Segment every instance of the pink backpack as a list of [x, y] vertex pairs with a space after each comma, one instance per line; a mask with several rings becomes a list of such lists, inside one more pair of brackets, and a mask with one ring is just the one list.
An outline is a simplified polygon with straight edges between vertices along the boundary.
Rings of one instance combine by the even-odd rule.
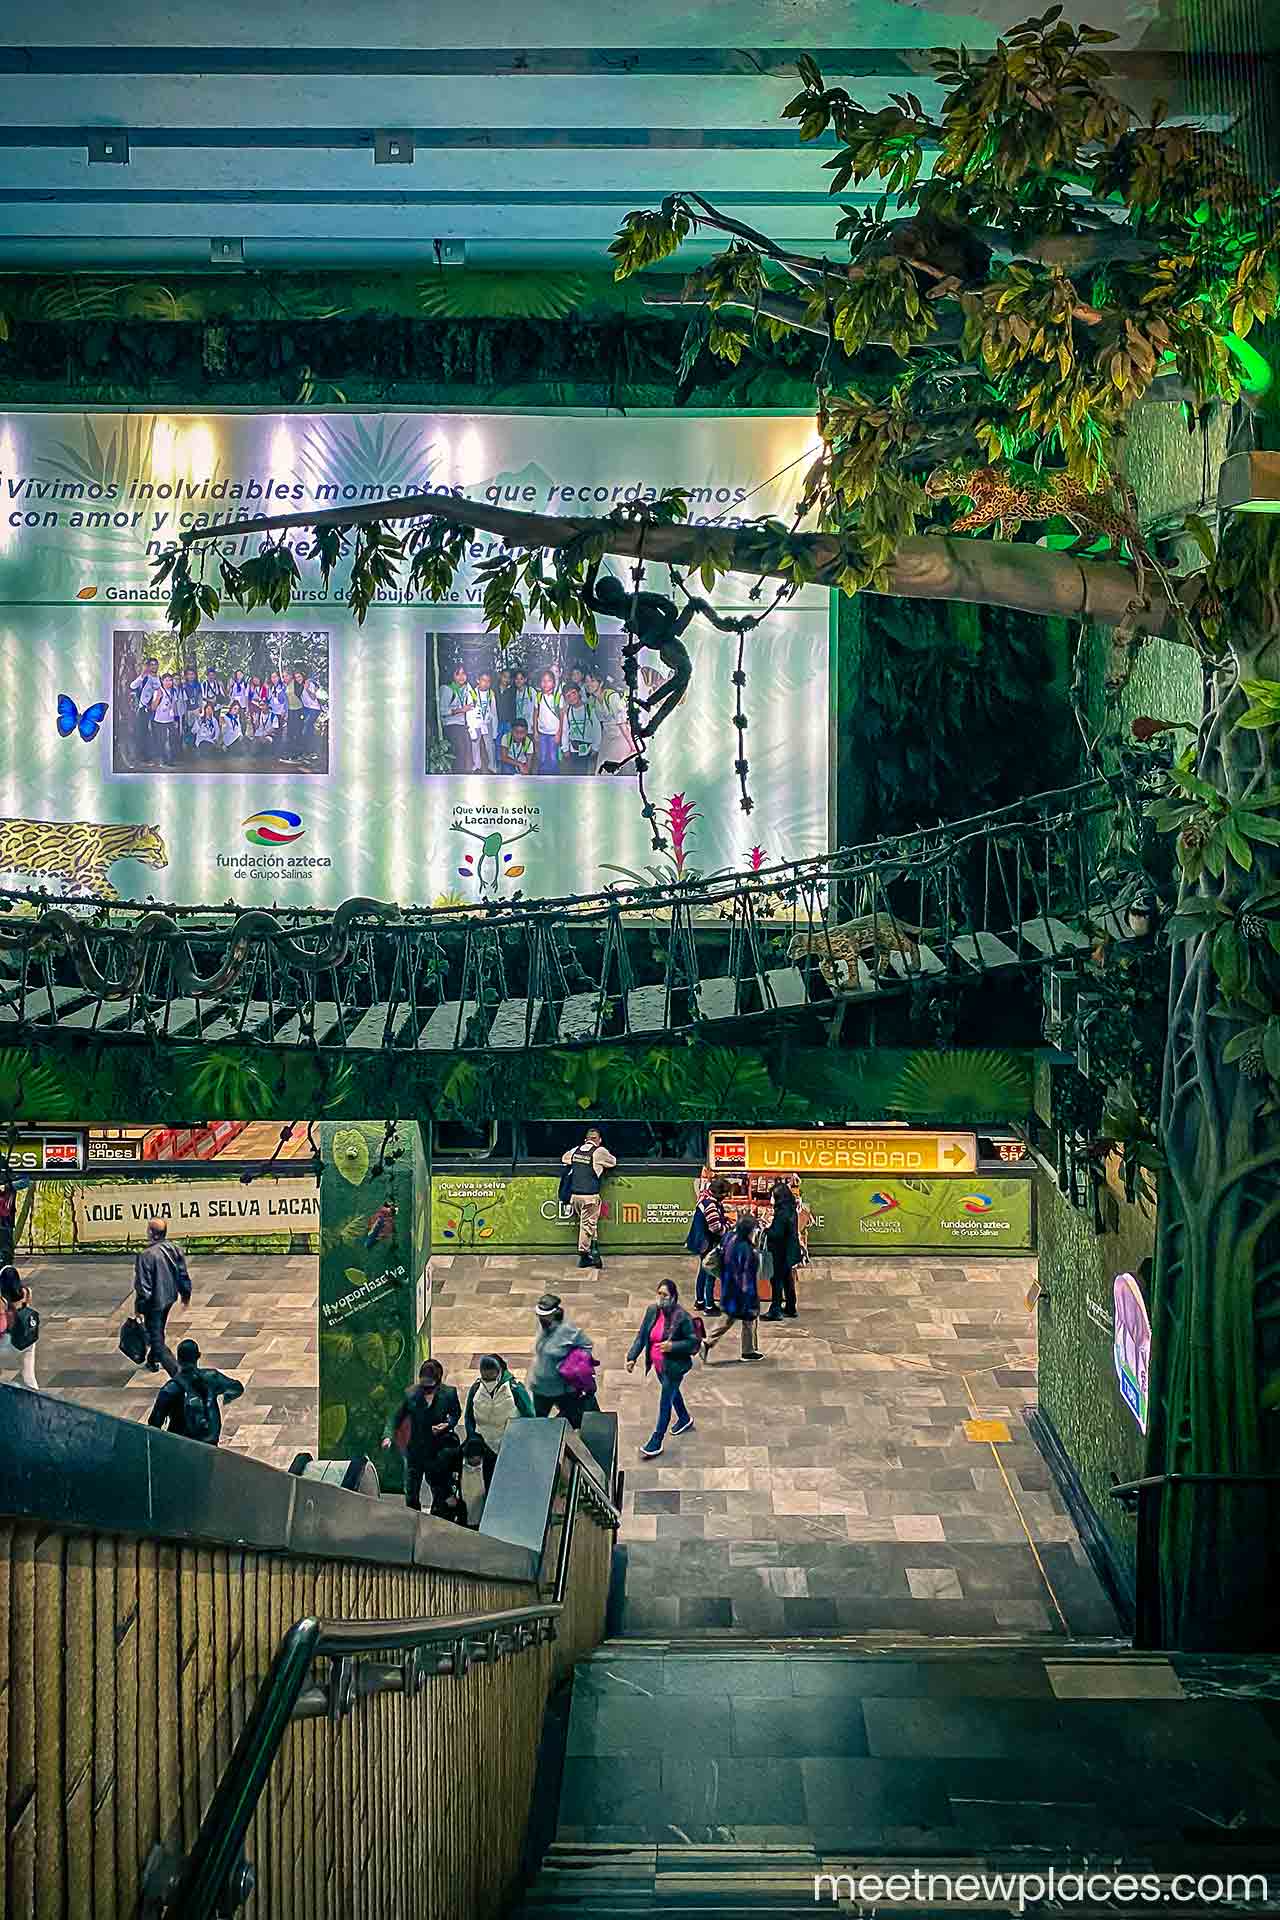
[[573, 1347], [557, 1368], [561, 1377], [572, 1391], [584, 1395], [589, 1395], [594, 1391], [597, 1362], [585, 1348]]

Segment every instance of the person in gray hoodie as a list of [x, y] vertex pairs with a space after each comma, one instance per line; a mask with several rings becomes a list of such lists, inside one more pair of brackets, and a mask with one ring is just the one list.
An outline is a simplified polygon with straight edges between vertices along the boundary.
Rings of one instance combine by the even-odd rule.
[[528, 1385], [533, 1397], [535, 1413], [542, 1417], [558, 1411], [575, 1430], [580, 1427], [583, 1414], [600, 1410], [594, 1389], [585, 1393], [572, 1389], [559, 1369], [573, 1349], [580, 1349], [589, 1355], [594, 1352], [590, 1336], [566, 1319], [560, 1296], [548, 1293], [538, 1300], [535, 1307], [539, 1327], [528, 1377]]

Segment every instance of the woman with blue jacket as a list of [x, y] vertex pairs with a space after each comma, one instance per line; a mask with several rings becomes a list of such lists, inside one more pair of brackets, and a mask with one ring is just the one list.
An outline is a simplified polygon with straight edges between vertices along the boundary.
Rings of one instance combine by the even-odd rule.
[[760, 1311], [759, 1291], [759, 1256], [756, 1243], [759, 1222], [750, 1211], [739, 1214], [732, 1230], [724, 1237], [721, 1279], [721, 1304], [726, 1317], [723, 1325], [707, 1339], [708, 1359], [711, 1347], [718, 1342], [736, 1321], [741, 1327], [741, 1353], [744, 1360], [761, 1359], [758, 1334]]

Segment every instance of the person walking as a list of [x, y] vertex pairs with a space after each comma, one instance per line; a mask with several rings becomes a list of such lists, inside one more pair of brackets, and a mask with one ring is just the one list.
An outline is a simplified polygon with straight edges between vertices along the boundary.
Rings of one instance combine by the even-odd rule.
[[148, 1345], [146, 1364], [148, 1371], [157, 1371], [162, 1367], [173, 1378], [179, 1366], [166, 1342], [166, 1321], [173, 1306], [180, 1297], [185, 1307], [190, 1304], [192, 1288], [184, 1252], [180, 1246], [167, 1240], [167, 1225], [162, 1219], [154, 1218], [148, 1222], [148, 1245], [135, 1258], [135, 1316], [145, 1327]]
[[453, 1518], [451, 1507], [457, 1496], [456, 1482], [462, 1456], [456, 1430], [463, 1414], [456, 1389], [445, 1385], [445, 1369], [438, 1360], [429, 1359], [420, 1366], [417, 1385], [407, 1392], [392, 1418], [391, 1431], [382, 1441], [383, 1448], [391, 1447], [393, 1438], [405, 1457], [405, 1503], [410, 1510], [421, 1511], [421, 1489], [425, 1479], [430, 1491], [431, 1514]]
[[17, 1191], [7, 1164], [0, 1176], [0, 1261], [9, 1262], [13, 1259], [15, 1248], [17, 1201]]
[[20, 1385], [31, 1390], [38, 1390], [36, 1371], [36, 1346], [39, 1330], [39, 1319], [32, 1306], [31, 1289], [24, 1284], [15, 1266], [6, 1263], [0, 1270], [0, 1363], [16, 1358], [19, 1369]]
[[535, 1305], [539, 1328], [527, 1381], [538, 1417], [559, 1412], [576, 1431], [587, 1411], [600, 1411], [594, 1385], [595, 1367], [591, 1337], [566, 1318], [560, 1296], [545, 1293]]
[[721, 1283], [721, 1298], [726, 1320], [706, 1341], [708, 1362], [711, 1350], [736, 1322], [741, 1328], [741, 1357], [745, 1360], [761, 1359], [758, 1332], [760, 1309], [758, 1288], [759, 1276], [759, 1258], [757, 1246], [758, 1220], [754, 1213], [747, 1211], [740, 1214], [731, 1230], [725, 1235]]
[[794, 1192], [785, 1181], [779, 1181], [771, 1191], [772, 1217], [764, 1235], [772, 1265], [770, 1309], [765, 1317], [770, 1320], [797, 1316], [794, 1270], [804, 1256], [799, 1233], [797, 1204]]
[[534, 1404], [527, 1389], [517, 1381], [501, 1355], [487, 1354], [481, 1357], [478, 1377], [468, 1392], [464, 1407], [464, 1429], [466, 1442], [478, 1441], [483, 1449], [478, 1460], [483, 1473], [484, 1493], [488, 1492], [506, 1430], [514, 1419], [534, 1416]]
[[185, 1338], [178, 1343], [176, 1372], [160, 1390], [148, 1418], [148, 1426], [161, 1429], [167, 1426], [170, 1433], [215, 1446], [219, 1445], [222, 1429], [222, 1409], [219, 1401], [233, 1401], [244, 1393], [243, 1383], [215, 1369], [199, 1367], [200, 1349], [195, 1339]]
[[615, 1156], [605, 1148], [599, 1128], [589, 1128], [580, 1146], [571, 1149], [562, 1156], [562, 1164], [569, 1168], [568, 1205], [577, 1218], [578, 1231], [579, 1267], [602, 1267], [597, 1241], [601, 1204], [601, 1184], [603, 1175], [617, 1164]]
[[730, 1181], [722, 1177], [713, 1178], [700, 1197], [695, 1213], [700, 1216], [700, 1232], [696, 1224], [692, 1225], [686, 1246], [697, 1252], [699, 1261], [695, 1285], [695, 1306], [704, 1313], [715, 1315], [722, 1311], [716, 1300], [716, 1283], [722, 1268], [724, 1236], [728, 1225], [728, 1219], [724, 1204], [731, 1191]]
[[678, 1289], [674, 1281], [664, 1280], [658, 1283], [656, 1302], [647, 1309], [626, 1360], [627, 1372], [633, 1372], [637, 1361], [643, 1354], [646, 1375], [652, 1371], [658, 1376], [660, 1390], [658, 1414], [652, 1435], [640, 1450], [642, 1458], [654, 1458], [662, 1452], [667, 1432], [674, 1412], [673, 1436], [691, 1431], [695, 1424], [684, 1402], [681, 1387], [698, 1351], [699, 1339], [690, 1314], [679, 1303]]

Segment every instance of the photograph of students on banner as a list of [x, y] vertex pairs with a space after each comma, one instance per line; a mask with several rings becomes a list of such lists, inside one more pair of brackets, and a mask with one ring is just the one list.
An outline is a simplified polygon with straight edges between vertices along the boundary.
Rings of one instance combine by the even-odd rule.
[[256, 773], [275, 767], [297, 775], [329, 773], [329, 632], [323, 631], [202, 629], [183, 642], [167, 631], [118, 630], [113, 634], [112, 767], [115, 773]]
[[[636, 749], [627, 724], [627, 697], [622, 668], [621, 635], [603, 635], [594, 651], [577, 634], [525, 634], [504, 649], [490, 633], [427, 633], [426, 638], [426, 772], [429, 776], [580, 777], [634, 780], [634, 766], [625, 763], [615, 775], [599, 773], [606, 765], [629, 762]], [[642, 666], [637, 691], [642, 699], [663, 683], [664, 674]]]

